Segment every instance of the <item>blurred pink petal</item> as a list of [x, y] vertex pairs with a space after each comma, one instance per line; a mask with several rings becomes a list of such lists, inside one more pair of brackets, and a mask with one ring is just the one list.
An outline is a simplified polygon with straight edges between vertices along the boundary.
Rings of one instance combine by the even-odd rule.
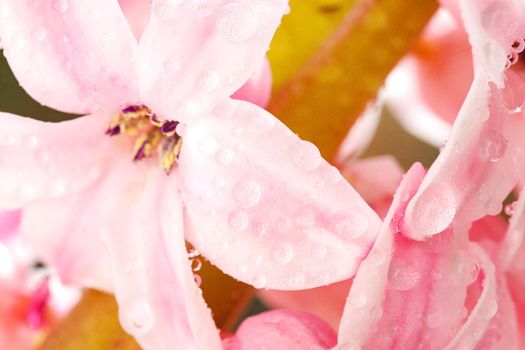
[[4, 240], [10, 237], [17, 229], [20, 222], [20, 211], [16, 210], [10, 211], [6, 211], [0, 210], [0, 241]]
[[243, 321], [233, 338], [228, 338], [222, 342], [225, 350], [263, 350], [267, 349], [284, 350], [301, 350], [305, 349], [316, 350], [331, 349], [336, 343], [336, 334], [328, 325], [316, 317], [307, 313], [285, 310], [272, 310], [249, 318]]

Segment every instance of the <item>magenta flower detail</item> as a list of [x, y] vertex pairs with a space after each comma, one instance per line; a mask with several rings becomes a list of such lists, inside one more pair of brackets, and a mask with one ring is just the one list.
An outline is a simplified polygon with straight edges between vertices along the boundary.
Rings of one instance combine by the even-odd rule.
[[26, 91], [43, 104], [64, 111], [86, 115], [75, 120], [56, 124], [44, 123], [4, 113], [0, 114], [0, 208], [9, 209], [23, 208], [22, 229], [27, 238], [66, 281], [116, 292], [122, 324], [145, 348], [164, 349], [176, 344], [181, 348], [220, 348], [220, 338], [192, 276], [187, 257], [185, 239], [225, 272], [258, 288], [297, 289], [313, 287], [352, 277], [379, 230], [381, 220], [334, 168], [322, 159], [316, 147], [300, 139], [269, 113], [254, 104], [229, 98], [262, 66], [266, 51], [275, 30], [288, 7], [285, 0], [207, 1], [153, 0], [151, 18], [141, 38], [137, 43], [116, 0], [34, 1], [3, 0], [0, 4], [0, 34], [10, 66]]

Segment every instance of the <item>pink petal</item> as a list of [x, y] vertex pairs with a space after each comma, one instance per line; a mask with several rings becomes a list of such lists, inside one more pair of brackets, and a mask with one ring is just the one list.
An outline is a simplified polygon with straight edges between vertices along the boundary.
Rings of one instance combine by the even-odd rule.
[[[64, 283], [79, 286], [113, 292], [113, 284], [109, 258], [100, 239], [101, 232], [114, 218], [116, 208], [120, 208], [127, 192], [128, 181], [123, 181], [122, 174], [128, 174], [131, 162], [126, 161], [116, 162], [102, 175], [100, 179], [83, 191], [76, 194], [58, 198], [44, 200], [26, 207], [23, 212], [22, 223], [22, 237], [24, 241], [38, 256], [42, 260], [56, 271]], [[124, 236], [125, 232], [123, 228], [119, 233]]]
[[220, 340], [209, 311], [193, 278], [184, 242], [181, 201], [175, 181], [166, 182], [166, 176], [156, 168], [140, 169], [129, 166], [125, 197], [119, 197], [125, 204], [113, 210], [113, 221], [103, 228], [102, 236], [109, 250], [112, 262], [116, 296], [119, 304], [119, 316], [124, 329], [135, 337], [144, 349], [170, 349], [174, 346], [183, 349], [221, 349]]
[[142, 100], [162, 117], [186, 121], [198, 115], [204, 115], [220, 100], [231, 95], [243, 85], [261, 66], [272, 37], [283, 15], [288, 9], [287, 0], [248, 0], [232, 1], [220, 0], [204, 2], [160, 0], [154, 0], [152, 4], [152, 17], [140, 43], [138, 58], [139, 76]]
[[0, 6], [0, 33], [4, 46], [4, 52], [15, 75], [21, 84], [31, 96], [43, 104], [63, 111], [75, 113], [87, 113], [104, 106], [117, 106], [122, 103], [133, 102], [137, 99], [135, 88], [136, 84], [133, 61], [136, 47], [136, 42], [116, 0], [69, 0], [37, 1], [4, 0]]
[[0, 208], [19, 208], [42, 199], [57, 197], [81, 191], [97, 180], [112, 155], [107, 152], [109, 138], [103, 134], [109, 119], [105, 115], [85, 117], [62, 123], [46, 123], [5, 113], [0, 113], [0, 135], [4, 135], [0, 142], [0, 176], [2, 183], [0, 190]]
[[269, 60], [265, 58], [262, 65], [242, 87], [234, 93], [231, 97], [235, 99], [247, 101], [259, 106], [265, 108], [270, 100], [272, 88], [272, 74]]
[[125, 16], [128, 21], [135, 36], [139, 41], [148, 23], [151, 8], [151, 4], [150, 0], [119, 0], [119, 3]]
[[[352, 285], [341, 324], [339, 336], [340, 349], [366, 348], [381, 349], [385, 348], [430, 349], [471, 349], [470, 342], [476, 343], [483, 336], [490, 320], [497, 311], [495, 278], [493, 267], [484, 253], [475, 246], [468, 246], [462, 237], [466, 232], [459, 230], [455, 232], [447, 231], [425, 242], [412, 241], [403, 236], [403, 213], [410, 199], [416, 193], [425, 171], [417, 164], [406, 175], [394, 198], [392, 206], [377, 240], [369, 255], [361, 265]], [[463, 320], [468, 314], [465, 304], [468, 285], [477, 280], [479, 275], [482, 280], [482, 293], [464, 325]], [[470, 346], [454, 347], [452, 343]], [[481, 271], [477, 274], [479, 262]]]
[[[511, 68], [504, 73], [507, 51], [511, 51], [511, 38], [524, 38], [525, 30], [515, 23], [525, 23], [525, 18], [516, 1], [483, 1], [476, 5], [468, 1], [464, 1], [466, 27], [473, 46], [476, 75], [471, 89], [455, 123], [451, 136], [441, 154], [431, 168], [418, 193], [408, 208], [407, 219], [407, 234], [416, 239], [423, 239], [446, 229], [456, 216], [461, 217], [468, 223], [488, 214], [495, 215], [501, 211], [501, 202], [521, 179], [525, 162], [523, 135], [525, 128], [525, 120], [522, 116], [521, 106], [525, 100], [525, 96], [522, 92], [525, 85], [524, 76], [518, 69]], [[513, 24], [506, 27], [508, 21]]]
[[20, 211], [16, 210], [12, 211], [6, 211], [0, 210], [0, 241], [10, 237], [16, 230], [20, 222]]
[[187, 239], [217, 266], [227, 273], [254, 286], [288, 290], [310, 288], [352, 277], [360, 261], [366, 254], [378, 231], [380, 220], [354, 189], [347, 183], [337, 170], [321, 158], [319, 151], [314, 145], [301, 140], [272, 115], [260, 108], [247, 102], [230, 100], [215, 109], [212, 115], [188, 126], [183, 133], [183, 142], [178, 171], [182, 179], [181, 192], [185, 205]]
[[311, 289], [292, 291], [259, 290], [258, 297], [263, 300], [264, 304], [272, 308], [284, 308], [311, 313], [315, 315], [327, 323], [335, 329], [337, 329], [341, 318], [347, 295], [351, 285], [351, 279], [326, 286]]
[[272, 310], [246, 319], [240, 326], [236, 333], [235, 338], [231, 338], [224, 341], [224, 346], [225, 350], [254, 350], [277, 349], [300, 350], [304, 349], [317, 350], [330, 349], [336, 344], [336, 334], [329, 326], [315, 316], [305, 313], [295, 311], [283, 310]]

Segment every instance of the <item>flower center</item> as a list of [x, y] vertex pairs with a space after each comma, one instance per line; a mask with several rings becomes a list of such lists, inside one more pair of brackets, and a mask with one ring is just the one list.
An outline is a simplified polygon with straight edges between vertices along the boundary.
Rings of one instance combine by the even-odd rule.
[[106, 131], [106, 135], [113, 136], [123, 134], [127, 135], [135, 139], [133, 161], [137, 162], [147, 157], [157, 155], [161, 166], [168, 175], [177, 163], [182, 143], [182, 139], [176, 132], [179, 121], [167, 120], [161, 121], [147, 106], [138, 104], [128, 106], [122, 109], [118, 116], [110, 125]]

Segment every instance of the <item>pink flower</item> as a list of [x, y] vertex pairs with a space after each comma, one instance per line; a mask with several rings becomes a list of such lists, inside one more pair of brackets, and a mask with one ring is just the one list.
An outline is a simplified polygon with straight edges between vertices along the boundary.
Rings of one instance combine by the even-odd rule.
[[287, 8], [286, 0], [231, 1], [202, 2], [154, 0], [149, 23], [138, 44], [116, 2], [97, 0], [39, 2], [6, 0], [0, 2], [0, 35], [5, 43], [5, 54], [17, 78], [30, 95], [50, 107], [89, 116], [57, 124], [43, 123], [4, 113], [0, 115], [0, 153], [6, 156], [0, 159], [0, 208], [23, 208], [22, 226], [27, 238], [46, 261], [55, 266], [66, 281], [115, 291], [119, 303], [121, 324], [146, 348], [164, 348], [177, 344], [182, 348], [221, 348], [216, 328], [194, 281], [186, 254], [185, 239], [225, 272], [258, 288], [297, 289], [313, 287], [352, 277], [380, 227], [380, 219], [333, 167], [324, 161], [315, 146], [300, 139], [269, 113], [250, 103], [228, 99], [260, 67], [274, 31]]
[[222, 341], [225, 350], [252, 350], [279, 349], [298, 349], [321, 350], [330, 349], [336, 345], [337, 339], [335, 332], [325, 323], [313, 315], [297, 311], [283, 310], [272, 310], [249, 318], [242, 322], [235, 335]]

